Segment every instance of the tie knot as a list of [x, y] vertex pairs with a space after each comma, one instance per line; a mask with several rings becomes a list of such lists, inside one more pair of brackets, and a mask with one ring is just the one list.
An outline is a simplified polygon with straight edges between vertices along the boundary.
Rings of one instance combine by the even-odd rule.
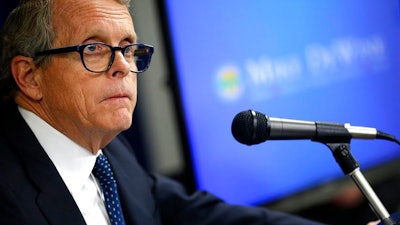
[[102, 154], [98, 154], [100, 155], [97, 157], [95, 165], [92, 172], [93, 172], [93, 174], [99, 181], [101, 185], [107, 185], [115, 182], [112, 170], [106, 156]]

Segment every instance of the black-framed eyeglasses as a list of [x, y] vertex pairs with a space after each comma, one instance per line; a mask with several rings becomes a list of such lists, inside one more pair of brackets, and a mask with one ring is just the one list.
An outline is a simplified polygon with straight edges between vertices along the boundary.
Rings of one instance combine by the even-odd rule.
[[99, 73], [108, 71], [111, 67], [114, 61], [116, 51], [121, 51], [125, 59], [131, 66], [130, 72], [139, 73], [146, 71], [145, 70], [149, 67], [152, 55], [154, 51], [153, 46], [148, 45], [139, 43], [131, 44], [121, 47], [117, 46], [113, 46], [100, 42], [96, 42], [92, 43], [84, 44], [79, 45], [46, 50], [36, 53], [36, 57], [40, 56], [56, 54], [60, 54], [72, 52], [79, 52], [80, 54], [81, 60], [85, 68], [90, 72]]

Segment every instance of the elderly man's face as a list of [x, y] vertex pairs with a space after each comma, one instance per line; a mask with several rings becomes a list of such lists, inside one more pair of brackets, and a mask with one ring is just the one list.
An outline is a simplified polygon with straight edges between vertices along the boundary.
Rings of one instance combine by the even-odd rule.
[[[72, 132], [76, 134], [81, 132], [84, 136], [97, 135], [101, 133], [113, 136], [130, 127], [137, 96], [137, 85], [136, 74], [130, 72], [130, 67], [123, 57], [120, 51], [117, 51], [113, 65], [109, 71], [101, 73], [95, 73], [87, 71], [82, 64], [79, 53], [75, 52], [57, 55], [53, 55], [50, 64], [42, 69], [41, 82], [43, 98], [41, 104], [53, 125], [62, 132], [68, 134]], [[102, 42], [115, 46], [123, 46], [137, 41], [132, 20], [126, 7], [112, 0], [66, 0], [64, 1], [55, 1], [53, 24], [56, 34], [56, 40], [52, 48], [70, 46], [95, 42]]]

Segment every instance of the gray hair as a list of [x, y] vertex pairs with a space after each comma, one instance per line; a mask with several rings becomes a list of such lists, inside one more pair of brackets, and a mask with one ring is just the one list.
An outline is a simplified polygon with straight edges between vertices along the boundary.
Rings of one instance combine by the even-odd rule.
[[[45, 56], [35, 57], [35, 53], [41, 51], [51, 48], [54, 41], [55, 35], [54, 30], [52, 25], [53, 5], [54, 0], [21, 0], [19, 5], [10, 13], [5, 22], [2, 30], [0, 34], [0, 47], [1, 51], [0, 58], [0, 101], [8, 102], [13, 100], [18, 89], [18, 87], [12, 75], [11, 68], [11, 62], [14, 57], [20, 55], [33, 58], [36, 65], [41, 66], [45, 66], [50, 60], [50, 56]], [[130, 4], [130, 0], [117, 0], [120, 4], [125, 4], [128, 8]]]

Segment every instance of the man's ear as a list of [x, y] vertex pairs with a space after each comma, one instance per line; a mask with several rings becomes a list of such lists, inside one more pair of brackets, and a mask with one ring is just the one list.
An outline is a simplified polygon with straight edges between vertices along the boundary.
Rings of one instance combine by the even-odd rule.
[[13, 58], [11, 62], [11, 71], [18, 86], [22, 93], [23, 93], [28, 97], [34, 100], [40, 100], [42, 97], [40, 85], [37, 79], [38, 73], [37, 75], [38, 70], [32, 58], [20, 55]]

